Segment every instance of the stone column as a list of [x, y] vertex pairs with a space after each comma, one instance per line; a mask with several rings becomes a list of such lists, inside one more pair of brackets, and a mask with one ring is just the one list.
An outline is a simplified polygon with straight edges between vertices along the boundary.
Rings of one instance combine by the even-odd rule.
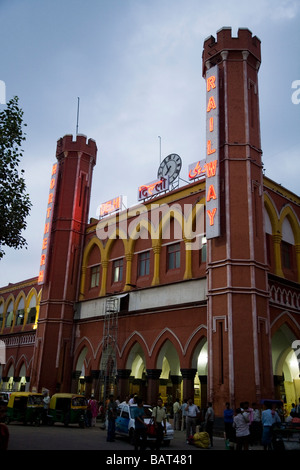
[[125, 400], [126, 396], [129, 396], [129, 378], [131, 373], [131, 369], [118, 369], [117, 372], [117, 383], [118, 395], [120, 395], [121, 399], [121, 401]]
[[71, 393], [78, 393], [78, 384], [81, 372], [79, 371], [73, 371], [72, 374], [71, 391]]
[[101, 287], [100, 294], [98, 295], [103, 296], [106, 294], [107, 275], [108, 266], [108, 262], [107, 260], [103, 260], [101, 263], [102, 267]]
[[181, 390], [180, 385], [182, 381], [182, 376], [176, 375], [171, 375], [170, 377], [172, 384], [172, 392], [173, 400], [174, 402], [177, 397], [181, 402], [183, 397], [181, 397]]
[[13, 391], [18, 391], [19, 384], [21, 379], [21, 377], [13, 377], [14, 384], [13, 385]]
[[161, 245], [155, 245], [154, 247], [153, 245], [154, 259], [154, 274], [153, 276], [152, 285], [159, 285], [159, 279], [160, 259]]
[[85, 376], [85, 394], [88, 398], [91, 395], [92, 391], [92, 376]]
[[131, 277], [132, 267], [133, 253], [126, 253], [125, 258], [126, 256], [126, 277], [124, 291], [132, 290], [131, 289]]
[[159, 378], [161, 374], [162, 370], [160, 369], [147, 369], [146, 371], [148, 380], [147, 395], [147, 400], [148, 404], [152, 405], [157, 403], [157, 400], [159, 392]]
[[276, 274], [279, 276], [284, 277], [283, 275], [281, 259], [281, 242], [282, 238], [281, 234], [274, 234], [276, 235], [272, 235], [274, 248], [275, 266]]
[[194, 378], [197, 371], [197, 369], [181, 369], [182, 376], [183, 382], [183, 399], [195, 398], [194, 397]]
[[99, 400], [100, 390], [100, 370], [93, 370], [91, 371], [92, 383], [92, 393], [93, 393], [96, 400]]

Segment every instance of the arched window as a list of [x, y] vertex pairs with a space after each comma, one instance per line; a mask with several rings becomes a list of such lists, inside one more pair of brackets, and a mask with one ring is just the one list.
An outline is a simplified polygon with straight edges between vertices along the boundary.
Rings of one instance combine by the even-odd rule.
[[24, 298], [22, 297], [19, 302], [17, 307], [16, 316], [16, 325], [23, 325], [24, 321], [24, 316], [25, 312], [24, 307]]
[[36, 299], [35, 295], [33, 295], [30, 301], [30, 303], [28, 309], [27, 324], [35, 323], [36, 313]]
[[13, 303], [14, 302], [10, 301], [6, 311], [5, 322], [5, 327], [11, 327], [13, 323]]
[[2, 301], [0, 304], [0, 330], [1, 330], [3, 323], [3, 316], [4, 308], [4, 304]]
[[282, 227], [282, 236], [281, 249], [282, 265], [283, 269], [293, 269], [293, 247], [295, 243], [295, 241], [293, 231], [289, 221], [286, 216], [283, 222]]

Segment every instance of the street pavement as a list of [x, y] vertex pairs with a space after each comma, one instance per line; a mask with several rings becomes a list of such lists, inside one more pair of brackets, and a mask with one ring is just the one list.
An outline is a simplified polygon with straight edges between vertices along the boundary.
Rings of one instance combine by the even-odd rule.
[[[133, 452], [134, 449], [127, 439], [122, 437], [116, 437], [115, 442], [106, 442], [106, 430], [102, 429], [99, 423], [94, 427], [81, 429], [78, 425], [70, 425], [66, 427], [61, 424], [56, 424], [53, 426], [27, 426], [17, 423], [13, 423], [8, 426], [10, 435], [8, 451], [25, 450], [49, 450], [53, 451], [58, 450], [74, 450], [79, 451], [90, 450], [94, 450], [110, 452], [121, 451]], [[181, 451], [187, 453], [196, 451], [201, 453], [226, 450], [224, 437], [215, 436], [213, 442], [213, 446], [207, 449], [197, 448], [186, 443], [186, 434], [182, 431], [175, 431], [173, 439], [168, 447], [163, 446], [160, 451], [171, 453]], [[261, 446], [256, 446], [254, 450], [260, 450]]]
[[[82, 464], [86, 465], [88, 461], [92, 464], [100, 465], [109, 469], [118, 465], [144, 470], [156, 465], [170, 465], [174, 466], [191, 465], [197, 467], [207, 462], [222, 466], [235, 464], [240, 465], [240, 461], [244, 462], [240, 452], [229, 451], [225, 449], [225, 439], [220, 436], [214, 436], [213, 447], [207, 449], [203, 449], [187, 444], [185, 432], [175, 431], [174, 437], [169, 446], [161, 448], [159, 453], [149, 449], [143, 453], [134, 451], [134, 447], [129, 443], [128, 439], [117, 437], [114, 442], [106, 442], [107, 432], [97, 423], [96, 427], [82, 429], [74, 425], [66, 427], [59, 423], [52, 426], [25, 426], [14, 422], [8, 426], [10, 434], [9, 446], [7, 452], [0, 452], [1, 464], [11, 464], [12, 460], [24, 458], [26, 462], [32, 458], [34, 463], [43, 461], [44, 465], [78, 465]], [[269, 464], [277, 457], [276, 452], [247, 452], [246, 463], [257, 463], [257, 457], [261, 464], [267, 458]], [[262, 450], [259, 445], [253, 450]]]

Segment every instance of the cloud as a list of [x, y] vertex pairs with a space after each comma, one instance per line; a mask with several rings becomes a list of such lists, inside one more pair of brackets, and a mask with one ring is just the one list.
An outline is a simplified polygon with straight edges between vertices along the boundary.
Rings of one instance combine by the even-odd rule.
[[28, 250], [9, 251], [1, 262], [0, 285], [37, 275], [51, 168], [55, 159], [56, 141], [65, 134], [76, 132], [77, 97], [80, 97], [79, 132], [96, 140], [98, 148], [97, 164], [94, 171], [90, 214], [93, 218], [100, 203], [120, 194], [126, 195], [130, 206], [137, 203], [137, 186], [155, 179], [159, 162], [159, 135], [161, 139], [162, 158], [173, 151], [183, 158], [182, 178], [186, 179], [188, 164], [202, 157], [205, 151], [205, 114], [204, 110], [205, 90], [202, 74], [202, 48], [205, 37], [216, 34], [222, 26], [231, 26], [234, 37], [239, 27], [247, 27], [262, 40], [262, 63], [259, 73], [259, 84], [263, 158], [267, 176], [297, 192], [298, 180], [295, 172], [298, 168], [299, 152], [299, 105], [293, 105], [291, 99], [291, 82], [300, 79], [299, 60], [299, 1], [254, 0], [250, 3], [238, 0], [206, 2], [199, 0], [92, 0], [85, 2], [74, 0], [43, 2], [29, 0], [25, 2], [1, 2], [0, 11], [5, 20], [0, 31], [0, 40], [7, 46], [2, 50], [0, 80], [5, 80], [8, 99], [17, 93], [24, 111], [24, 120], [28, 123], [24, 162], [28, 191], [34, 204], [25, 234], [29, 244]]

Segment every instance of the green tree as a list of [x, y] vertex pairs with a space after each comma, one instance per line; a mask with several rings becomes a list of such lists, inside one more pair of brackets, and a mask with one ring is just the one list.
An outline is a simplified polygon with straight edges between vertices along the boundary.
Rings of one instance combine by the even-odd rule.
[[23, 127], [23, 112], [19, 107], [19, 98], [16, 96], [7, 103], [6, 107], [0, 114], [0, 260], [4, 255], [3, 246], [13, 247], [18, 249], [28, 245], [21, 233], [26, 227], [26, 218], [30, 211], [32, 205], [28, 194], [26, 194], [26, 186], [24, 178], [24, 170], [19, 168], [19, 164], [23, 154], [21, 147], [22, 143], [26, 139]]

